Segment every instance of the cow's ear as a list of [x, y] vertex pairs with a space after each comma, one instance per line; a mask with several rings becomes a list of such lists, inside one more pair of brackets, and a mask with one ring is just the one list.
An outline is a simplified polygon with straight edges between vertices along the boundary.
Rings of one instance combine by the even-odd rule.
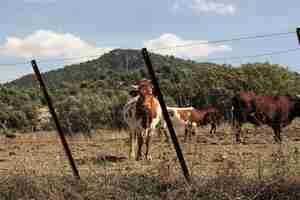
[[130, 96], [134, 97], [138, 96], [138, 91], [136, 90], [131, 90], [129, 93]]
[[139, 88], [139, 86], [137, 85], [131, 85], [132, 88], [136, 90], [140, 89]]

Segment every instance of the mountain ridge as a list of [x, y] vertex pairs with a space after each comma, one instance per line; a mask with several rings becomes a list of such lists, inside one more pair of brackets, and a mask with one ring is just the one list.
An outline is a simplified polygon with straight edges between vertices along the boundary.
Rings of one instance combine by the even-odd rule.
[[[146, 68], [144, 62], [141, 51], [133, 49], [116, 49], [104, 54], [98, 58], [77, 64], [66, 65], [62, 68], [57, 69], [46, 72], [42, 74], [45, 80], [50, 87], [58, 87], [65, 82], [70, 83], [76, 83], [79, 81], [89, 81], [93, 80], [104, 79], [107, 74], [112, 73], [118, 73], [123, 74], [135, 72], [141, 70], [145, 72]], [[191, 65], [199, 65], [193, 61], [180, 59], [173, 56], [165, 56], [157, 54], [151, 53], [150, 54], [151, 59], [156, 70], [158, 70], [162, 67], [172, 66], [172, 64]], [[6, 85], [20, 87], [24, 88], [31, 87], [35, 87], [36, 84], [33, 78], [33, 74], [28, 74], [21, 77], [6, 84]]]

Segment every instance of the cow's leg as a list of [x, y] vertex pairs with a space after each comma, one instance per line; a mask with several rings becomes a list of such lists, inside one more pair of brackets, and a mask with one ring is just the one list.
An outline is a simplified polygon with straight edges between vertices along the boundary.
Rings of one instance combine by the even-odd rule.
[[214, 133], [213, 133], [215, 136], [216, 132], [216, 127], [217, 129], [216, 123], [213, 123], [214, 129]]
[[281, 128], [279, 123], [275, 123], [277, 124], [273, 124], [272, 129], [273, 127], [274, 135], [274, 139], [276, 143], [280, 143], [282, 142], [281, 133]]
[[[160, 136], [158, 137], [161, 138], [162, 132], [165, 138], [164, 142], [170, 143], [169, 142], [169, 137], [167, 133], [167, 127], [166, 122], [162, 122], [162, 124], [160, 128], [158, 129], [159, 133]], [[161, 139], [160, 141], [162, 141]]]
[[212, 136], [215, 135], [216, 131], [216, 124], [215, 123], [211, 123], [211, 128], [210, 133]]
[[196, 134], [196, 127], [192, 124], [190, 128], [189, 140], [191, 143], [192, 139], [192, 136], [195, 136]]
[[143, 141], [143, 137], [141, 132], [140, 131], [137, 135], [137, 153], [136, 160], [140, 160], [140, 159], [142, 155], [142, 149]]
[[165, 136], [164, 142], [170, 143], [169, 142], [169, 137], [167, 132], [167, 128], [166, 127], [162, 127], [157, 130], [158, 132], [158, 136], [161, 142], [162, 140], [162, 134], [164, 138]]
[[[192, 126], [191, 128], [191, 132], [190, 136], [194, 136], [196, 135], [196, 126]], [[192, 137], [190, 137], [190, 138], [191, 138]]]
[[188, 141], [187, 140], [188, 134], [189, 134], [188, 125], [185, 125], [184, 128], [184, 142]]
[[186, 124], [185, 127], [185, 129], [184, 142], [191, 141], [192, 134], [195, 134], [193, 127], [192, 128], [190, 124]]
[[159, 129], [158, 127], [157, 133], [158, 137], [160, 140], [161, 141], [162, 132], [164, 131], [164, 128], [160, 127]]
[[163, 129], [163, 130], [165, 137], [165, 142], [168, 143], [169, 143], [169, 137], [168, 132], [166, 128]]
[[146, 140], [145, 142], [146, 146], [145, 159], [148, 160], [148, 159], [150, 160], [152, 159], [150, 153], [149, 154], [150, 150], [150, 146], [152, 131], [154, 130], [148, 130], [146, 134]]
[[239, 122], [236, 127], [235, 135], [236, 137], [236, 141], [238, 144], [241, 143], [241, 125]]
[[130, 144], [129, 155], [129, 159], [136, 159], [136, 150], [137, 140], [137, 136], [135, 131], [130, 131], [130, 136], [129, 140]]
[[169, 137], [167, 132], [167, 128], [165, 127], [163, 127], [159, 129], [160, 134], [161, 136], [162, 132], [165, 139], [164, 142], [169, 143]]

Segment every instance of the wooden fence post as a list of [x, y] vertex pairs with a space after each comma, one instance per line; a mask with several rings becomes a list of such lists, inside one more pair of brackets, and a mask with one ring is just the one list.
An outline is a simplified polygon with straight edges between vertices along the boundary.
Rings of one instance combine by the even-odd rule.
[[42, 90], [44, 94], [44, 96], [47, 102], [49, 110], [52, 116], [54, 121], [62, 143], [66, 154], [67, 156], [73, 171], [74, 176], [79, 179], [80, 179], [80, 176], [75, 164], [75, 163], [70, 150], [68, 146], [67, 142], [62, 129], [53, 106], [52, 101], [49, 95], [45, 84], [43, 80], [38, 67], [35, 60], [32, 60], [31, 63], [37, 79], [39, 81], [40, 87]]
[[189, 173], [188, 168], [185, 161], [179, 144], [176, 135], [175, 131], [169, 116], [165, 102], [162, 94], [154, 71], [152, 65], [148, 52], [146, 48], [142, 48], [142, 54], [147, 68], [151, 78], [154, 88], [157, 93], [157, 96], [162, 109], [162, 112], [168, 128], [170, 133], [173, 144], [177, 154], [178, 159], [182, 169], [184, 175], [188, 183], [189, 181], [190, 183], [190, 177]]

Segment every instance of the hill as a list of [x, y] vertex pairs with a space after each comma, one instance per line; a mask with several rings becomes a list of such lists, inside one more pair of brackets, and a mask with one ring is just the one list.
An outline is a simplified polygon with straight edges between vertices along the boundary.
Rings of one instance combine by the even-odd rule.
[[[148, 74], [140, 50], [117, 49], [103, 55], [97, 59], [69, 66], [44, 73], [43, 76], [49, 87], [50, 94], [53, 98], [58, 113], [66, 132], [88, 131], [93, 129], [107, 127], [113, 128], [122, 127], [121, 111], [123, 106], [128, 99], [129, 86], [143, 78], [147, 78]], [[244, 90], [254, 90], [257, 94], [270, 95], [300, 94], [300, 77], [298, 73], [289, 70], [276, 64], [264, 63], [250, 63], [235, 67], [228, 65], [220, 65], [212, 63], [198, 63], [194, 61], [181, 59], [170, 56], [164, 56], [156, 54], [150, 54], [151, 59], [160, 83], [161, 88], [168, 105], [203, 107], [211, 104], [227, 110], [229, 98], [235, 93]], [[36, 122], [36, 115], [35, 110], [46, 105], [44, 97], [30, 74], [0, 87], [0, 127], [17, 128], [32, 128]]]
[[[50, 87], [59, 87], [66, 83], [77, 83], [81, 81], [86, 81], [101, 80], [110, 79], [110, 76], [115, 74], [122, 75], [126, 75], [134, 73], [140, 70], [146, 70], [143, 58], [140, 50], [124, 49], [117, 49], [107, 53], [96, 59], [88, 61], [83, 63], [70, 65], [60, 69], [50, 71], [43, 74], [45, 79]], [[179, 65], [186, 66], [193, 65], [197, 66], [195, 62], [178, 59], [172, 56], [163, 56], [156, 54], [150, 54], [154, 65], [157, 69], [167, 67], [174, 65]], [[15, 86], [23, 88], [26, 88], [35, 86], [33, 79], [32, 74], [29, 74], [13, 81], [6, 85], [11, 86]]]

